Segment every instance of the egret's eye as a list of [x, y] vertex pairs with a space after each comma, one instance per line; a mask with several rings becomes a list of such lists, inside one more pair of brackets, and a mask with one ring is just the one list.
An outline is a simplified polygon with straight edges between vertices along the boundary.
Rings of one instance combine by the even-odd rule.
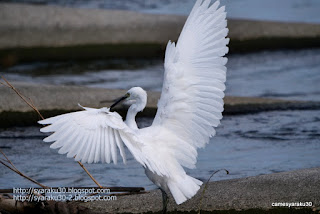
[[126, 93], [125, 96], [125, 97], [129, 98], [127, 97], [130, 97], [130, 93]]

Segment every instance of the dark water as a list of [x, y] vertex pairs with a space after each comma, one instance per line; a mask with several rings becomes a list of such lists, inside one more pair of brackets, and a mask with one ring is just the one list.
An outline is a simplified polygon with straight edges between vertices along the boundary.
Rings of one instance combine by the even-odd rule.
[[[223, 118], [222, 123], [217, 129], [217, 134], [204, 149], [199, 150], [197, 169], [187, 170], [189, 174], [205, 181], [214, 170], [224, 168], [230, 171], [229, 176], [222, 173], [214, 175], [213, 180], [237, 178], [305, 168], [320, 167], [320, 111], [275, 111], [251, 115], [229, 116]], [[54, 150], [50, 149], [48, 144], [42, 141], [44, 135], [38, 131], [40, 127], [25, 127], [21, 128], [0, 129], [0, 147], [21, 171], [33, 178], [49, 186], [96, 186], [76, 162], [64, 155], [60, 155]], [[142, 168], [127, 151], [128, 159], [127, 166], [121, 163], [117, 165], [109, 164], [85, 164], [87, 168], [102, 185], [109, 186], [141, 186], [151, 189], [156, 188], [146, 177]], [[0, 165], [0, 188], [29, 187], [35, 185]], [[141, 127], [149, 125], [153, 120], [146, 118], [140, 118], [138, 123]]]
[[[262, 0], [221, 0], [221, 5], [226, 5], [226, 9], [228, 18], [252, 19], [261, 20], [283, 21], [290, 22], [305, 22], [320, 23], [320, 0], [270, 0], [266, 1]], [[90, 8], [111, 9], [129, 10], [147, 13], [170, 14], [188, 15], [196, 0], [115, 0], [89, 0], [91, 1], [83, 0], [0, 0], [0, 2], [12, 2], [27, 3], [49, 5], [55, 5], [65, 7]]]
[[[227, 81], [226, 95], [239, 96], [246, 96], [269, 97], [296, 100], [315, 100], [320, 101], [320, 49], [313, 49], [311, 50], [294, 50], [268, 51], [256, 53], [230, 55], [228, 63]], [[19, 65], [3, 71], [3, 75], [8, 79], [14, 81], [24, 81], [40, 83], [71, 85], [82, 85], [92, 87], [113, 88], [128, 89], [134, 86], [140, 86], [147, 90], [160, 91], [162, 87], [163, 75], [163, 62], [160, 60], [142, 60], [138, 61], [116, 60], [110, 61], [73, 62], [53, 63], [38, 63]]]
[[[224, 117], [221, 124], [217, 129], [217, 134], [206, 148], [199, 150], [197, 169], [187, 170], [189, 174], [200, 179], [206, 180], [214, 170], [225, 168], [230, 171], [230, 175], [226, 175], [222, 172], [214, 176], [214, 180], [237, 178], [304, 168], [320, 167], [320, 110], [312, 111], [285, 111], [263, 112], [258, 114]], [[229, 56], [226, 95], [271, 97], [287, 99], [310, 100], [320, 101], [320, 48], [311, 50], [262, 52]], [[139, 61], [113, 60], [107, 61], [45, 63], [35, 63], [21, 65], [2, 71], [3, 75], [11, 81], [25, 81], [37, 83], [47, 83], [61, 85], [82, 85], [92, 87], [117, 88], [127, 89], [133, 86], [141, 86], [148, 90], [160, 91], [163, 75], [163, 66], [161, 61]], [[49, 148], [49, 144], [42, 142], [44, 135], [38, 131], [40, 127], [18, 127], [7, 129], [0, 129], [0, 147], [14, 163], [18, 169], [35, 179], [49, 186], [96, 186], [77, 163]], [[151, 189], [156, 187], [146, 177], [141, 166], [127, 153], [129, 158], [127, 166], [120, 164], [116, 165], [98, 164], [85, 165], [100, 183], [106, 186], [141, 186]], [[4, 167], [0, 165], [0, 188], [25, 187], [34, 185]], [[139, 123], [141, 127], [146, 126], [151, 123], [152, 119], [140, 118]]]

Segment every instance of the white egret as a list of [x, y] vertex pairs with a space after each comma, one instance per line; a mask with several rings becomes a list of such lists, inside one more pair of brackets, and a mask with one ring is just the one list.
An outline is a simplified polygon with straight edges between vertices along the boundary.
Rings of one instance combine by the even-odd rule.
[[[197, 148], [202, 148], [209, 142], [209, 138], [215, 135], [215, 128], [220, 122], [222, 116], [226, 74], [226, 65], [227, 60], [224, 56], [228, 51], [227, 45], [230, 39], [226, 38], [228, 32], [225, 9], [221, 6], [218, 10], [219, 0], [210, 6], [210, 0], [197, 0], [183, 28], [177, 44], [169, 41], [165, 52], [164, 73], [164, 79], [161, 97], [158, 103], [158, 110], [151, 126], [139, 129], [135, 120], [136, 114], [145, 108], [147, 101], [147, 93], [140, 87], [131, 88], [125, 96], [121, 98], [109, 108], [94, 109], [84, 107], [83, 111], [65, 114], [39, 121], [40, 124], [52, 124], [41, 129], [42, 132], [55, 132], [43, 140], [47, 142], [54, 142], [50, 147], [54, 149], [60, 148], [58, 152], [83, 163], [95, 163], [100, 162], [104, 163], [117, 162], [117, 147], [125, 164], [126, 162], [124, 144], [139, 163], [145, 168], [145, 172], [149, 179], [162, 190], [165, 206], [167, 202], [166, 192], [171, 192], [177, 204], [181, 204], [195, 195], [201, 186], [202, 182], [186, 174], [183, 167], [195, 168], [197, 153]], [[117, 112], [109, 111], [122, 100], [132, 105], [129, 107], [125, 122]]]

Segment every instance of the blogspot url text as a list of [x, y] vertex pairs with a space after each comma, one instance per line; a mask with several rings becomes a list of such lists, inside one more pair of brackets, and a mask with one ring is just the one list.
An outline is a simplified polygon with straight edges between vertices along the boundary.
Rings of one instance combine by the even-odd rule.
[[50, 188], [46, 189], [30, 188], [13, 188], [13, 199], [17, 201], [22, 201], [22, 202], [26, 201], [30, 202], [34, 201], [36, 202], [52, 200], [57, 201], [82, 201], [86, 202], [93, 201], [110, 201], [117, 200], [117, 196], [113, 195], [109, 195], [110, 193], [110, 189], [85, 188], [76, 188], [70, 187], [66, 188], [62, 187], [60, 188]]

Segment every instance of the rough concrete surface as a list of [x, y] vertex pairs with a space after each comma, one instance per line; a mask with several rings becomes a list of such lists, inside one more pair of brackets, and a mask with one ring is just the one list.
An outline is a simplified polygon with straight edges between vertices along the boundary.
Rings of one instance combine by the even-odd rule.
[[[78, 103], [84, 106], [95, 107], [99, 107], [110, 106], [113, 102], [113, 100], [125, 94], [126, 90], [113, 89], [95, 88], [84, 87], [80, 86], [47, 85], [19, 82], [12, 82], [13, 86], [26, 96], [30, 98], [39, 110], [55, 110], [59, 109], [68, 111], [80, 109], [77, 105]], [[282, 104], [289, 106], [295, 106], [289, 104], [294, 104], [301, 105], [309, 102], [290, 101], [277, 99], [250, 97], [224, 97], [225, 104], [225, 108], [235, 108], [235, 112], [229, 112], [232, 113], [237, 113], [236, 109], [243, 108], [243, 106], [248, 106], [248, 111], [256, 106], [266, 105], [271, 107], [273, 105], [278, 107]], [[25, 112], [30, 111], [30, 107], [28, 107], [22, 99], [18, 97], [14, 91], [4, 86], [0, 86], [0, 92], [1, 96], [0, 105], [0, 112], [7, 111], [12, 111]], [[148, 91], [148, 100], [146, 109], [156, 110], [158, 100], [160, 97], [160, 92], [152, 92]], [[99, 103], [102, 101], [109, 101], [105, 103]], [[317, 107], [318, 102], [313, 105]]]
[[[271, 205], [275, 202], [312, 202], [313, 206], [308, 208], [319, 208], [320, 204], [320, 168], [313, 168], [287, 172], [277, 173], [237, 179], [210, 182], [203, 196], [201, 203], [201, 210], [207, 211], [222, 210], [226, 210], [269, 209], [276, 208]], [[154, 212], [161, 211], [162, 207], [160, 190], [156, 190], [146, 194], [118, 197], [117, 201], [102, 202], [98, 201], [82, 204], [95, 213], [116, 213], [129, 212], [133, 213]], [[203, 191], [204, 186], [203, 184], [200, 190], [194, 198], [180, 205], [176, 205], [171, 197], [168, 206], [168, 211], [186, 211], [199, 210], [200, 199]], [[303, 207], [294, 207], [297, 208], [305, 208]]]
[[[55, 6], [48, 6], [17, 4], [0, 3], [0, 49], [28, 47], [56, 47], [101, 44], [120, 44], [137, 43], [148, 44], [148, 43], [165, 45], [168, 40], [177, 40], [187, 16], [144, 14], [131, 11], [67, 8]], [[320, 38], [320, 25], [315, 24], [295, 23], [284, 23], [264, 21], [234, 20], [228, 20], [229, 34], [231, 41], [237, 41], [274, 38]]]
[[86, 44], [96, 44], [143, 43], [155, 43], [160, 44], [165, 43], [170, 39], [176, 39], [181, 31], [182, 24], [186, 19], [182, 16], [173, 16], [145, 14], [129, 11], [106, 10], [92, 9], [65, 8], [54, 6], [39, 6], [20, 4], [12, 4], [0, 3], [0, 48], [25, 47], [38, 47], [45, 46], [54, 47], [67, 46]]
[[[205, 183], [193, 198], [180, 205], [177, 205], [171, 195], [169, 196], [168, 213], [198, 213], [199, 209], [204, 213], [280, 213], [319, 213], [320, 209], [320, 168], [311, 168], [279, 173], [270, 174], [244, 178], [209, 182], [204, 193]], [[82, 214], [115, 213], [161, 213], [162, 207], [162, 199], [160, 190], [153, 190], [144, 194], [121, 196], [117, 196], [116, 200], [107, 201], [77, 202], [62, 202], [48, 201], [45, 203], [27, 203], [18, 202], [0, 195], [0, 212], [7, 213], [23, 213], [21, 212], [36, 213], [69, 214], [73, 213]], [[282, 207], [272, 203], [300, 203], [311, 202], [313, 206], [298, 206], [294, 205]]]
[[[46, 85], [18, 82], [13, 82], [14, 87], [19, 90], [22, 94], [31, 99], [34, 104], [40, 111], [46, 117], [54, 116], [63, 113], [80, 110], [78, 103], [83, 106], [100, 108], [101, 107], [110, 106], [113, 102], [113, 100], [125, 94], [126, 90], [96, 88], [80, 87], [82, 86], [68, 86]], [[224, 115], [231, 114], [237, 114], [254, 113], [263, 111], [278, 110], [291, 110], [314, 109], [320, 109], [320, 102], [311, 102], [291, 101], [266, 98], [242, 97], [225, 97]], [[0, 84], [0, 127], [5, 127], [21, 125], [33, 125], [39, 118], [33, 111], [13, 90]], [[160, 96], [160, 92], [148, 92], [148, 101], [145, 110], [137, 116], [142, 116], [153, 117], [157, 110], [157, 103]], [[116, 109], [124, 118], [126, 111], [126, 106], [120, 106]], [[106, 100], [110, 101], [105, 103], [99, 103]]]

